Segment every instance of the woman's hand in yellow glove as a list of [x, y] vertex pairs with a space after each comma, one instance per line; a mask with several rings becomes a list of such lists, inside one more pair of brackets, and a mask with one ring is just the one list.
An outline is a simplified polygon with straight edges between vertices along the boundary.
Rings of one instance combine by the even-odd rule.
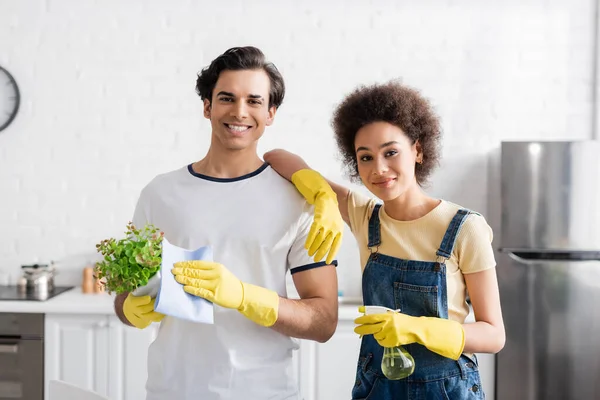
[[356, 319], [355, 323], [359, 325], [353, 330], [358, 334], [362, 336], [372, 334], [382, 347], [394, 347], [417, 342], [417, 337], [409, 330], [412, 317], [396, 312], [388, 312], [386, 313], [365, 315]]
[[175, 263], [171, 271], [175, 276], [176, 281], [183, 285], [186, 292], [205, 299], [213, 303], [223, 307], [237, 310], [256, 323], [265, 326], [271, 326], [276, 322], [278, 315], [279, 297], [277, 293], [268, 289], [242, 282], [222, 264], [208, 261], [195, 260], [193, 261], [184, 261]]
[[149, 296], [141, 296], [137, 297], [129, 293], [123, 304], [123, 313], [126, 319], [135, 327], [139, 329], [143, 329], [149, 326], [153, 322], [159, 322], [164, 318], [164, 314], [154, 311], [155, 300]]
[[309, 204], [314, 205], [314, 214], [313, 223], [306, 241], [305, 246], [308, 251], [309, 256], [314, 256], [314, 261], [319, 262], [327, 255], [326, 263], [331, 264], [341, 245], [344, 226], [343, 220], [340, 213], [336, 194], [324, 178], [316, 171], [309, 169], [303, 169], [294, 173], [290, 179]]
[[422, 344], [430, 350], [445, 357], [457, 360], [462, 353], [464, 346], [464, 330], [460, 323], [446, 319], [431, 317], [415, 317], [397, 312], [387, 312], [389, 313], [374, 314], [362, 316], [356, 319], [355, 323], [359, 325], [353, 330], [360, 335], [372, 334], [382, 347], [394, 347], [407, 344], [416, 343]]

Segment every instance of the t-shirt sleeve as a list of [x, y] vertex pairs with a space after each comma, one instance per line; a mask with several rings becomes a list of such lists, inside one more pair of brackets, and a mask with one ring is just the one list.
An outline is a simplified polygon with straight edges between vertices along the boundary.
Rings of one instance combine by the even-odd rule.
[[[288, 266], [292, 274], [314, 268], [321, 267], [327, 265], [325, 261], [318, 262], [314, 262], [313, 257], [308, 256], [308, 251], [305, 247], [305, 243], [311, 228], [313, 217], [310, 206], [307, 202], [299, 220], [297, 234], [294, 240], [291, 248], [288, 254]], [[331, 264], [337, 266], [338, 262], [335, 259]]]
[[350, 191], [348, 198], [348, 213], [350, 224], [350, 228], [355, 237], [360, 237], [363, 235], [367, 235], [368, 229], [368, 222], [373, 209], [376, 203], [376, 200], [356, 191]]
[[142, 191], [136, 205], [133, 216], [132, 222], [135, 227], [141, 230], [145, 225], [149, 223], [149, 220], [146, 209], [146, 204], [145, 200], [144, 191]]
[[466, 219], [459, 233], [457, 240], [457, 244], [456, 253], [459, 267], [463, 274], [467, 274], [479, 272], [489, 269], [494, 268], [496, 265], [492, 244], [493, 236], [493, 232], [483, 216], [476, 214], [471, 214]]

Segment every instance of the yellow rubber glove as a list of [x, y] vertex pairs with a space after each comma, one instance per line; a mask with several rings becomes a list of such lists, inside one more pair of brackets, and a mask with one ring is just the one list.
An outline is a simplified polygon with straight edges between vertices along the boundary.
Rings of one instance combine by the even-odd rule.
[[130, 293], [125, 300], [123, 304], [123, 313], [128, 321], [134, 326], [139, 329], [143, 329], [149, 326], [153, 322], [159, 322], [164, 318], [164, 314], [154, 311], [155, 300], [149, 296], [140, 296], [138, 297], [134, 296]]
[[384, 347], [394, 347], [407, 344], [416, 343], [422, 344], [431, 351], [448, 358], [456, 360], [461, 356], [464, 346], [464, 330], [460, 323], [446, 319], [431, 317], [415, 317], [397, 312], [387, 312], [389, 313], [375, 314], [362, 316], [356, 319], [355, 323], [359, 325], [353, 330], [360, 335], [373, 334], [378, 343]]
[[199, 261], [185, 261], [176, 263], [171, 271], [175, 276], [176, 281], [183, 285], [186, 292], [205, 299], [225, 308], [237, 309], [241, 313], [251, 320], [260, 325], [270, 327], [276, 322], [278, 317], [279, 297], [277, 293], [271, 290], [250, 284], [241, 281], [224, 266], [217, 262]]
[[343, 220], [339, 211], [338, 205], [337, 196], [325, 179], [316, 171], [309, 169], [303, 169], [294, 173], [291, 178], [292, 182], [309, 204], [314, 205], [314, 216], [312, 225], [309, 234], [305, 243], [305, 247], [308, 251], [309, 256], [314, 256], [314, 260], [319, 263], [327, 253], [326, 263], [331, 264], [335, 257], [341, 244], [343, 232]]

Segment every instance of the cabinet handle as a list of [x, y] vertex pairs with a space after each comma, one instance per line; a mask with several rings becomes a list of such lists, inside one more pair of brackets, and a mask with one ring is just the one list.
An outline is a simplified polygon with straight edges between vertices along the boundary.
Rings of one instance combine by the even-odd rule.
[[0, 353], [9, 354], [14, 354], [18, 353], [18, 344], [0, 344]]

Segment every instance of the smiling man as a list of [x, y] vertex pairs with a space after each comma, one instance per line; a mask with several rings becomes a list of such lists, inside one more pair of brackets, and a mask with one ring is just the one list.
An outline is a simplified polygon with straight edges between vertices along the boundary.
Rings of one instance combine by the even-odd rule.
[[[298, 388], [293, 376], [292, 351], [299, 347], [293, 337], [325, 342], [333, 335], [337, 322], [337, 280], [334, 262], [316, 262], [311, 259], [304, 245], [323, 241], [323, 234], [311, 236], [312, 208], [296, 190], [257, 155], [257, 143], [267, 127], [272, 124], [285, 94], [283, 78], [273, 64], [266, 61], [262, 52], [254, 46], [228, 49], [199, 74], [195, 88], [204, 103], [204, 117], [210, 121], [212, 129], [210, 146], [204, 158], [171, 172], [157, 176], [143, 189], [134, 214], [134, 224], [138, 227], [150, 222], [160, 228], [171, 244], [190, 249], [211, 245], [215, 262], [196, 261], [176, 263], [171, 271], [187, 292], [214, 302], [214, 325], [200, 324], [161, 315], [153, 311], [154, 299], [120, 295], [115, 302], [115, 309], [124, 322], [142, 329], [154, 321], [162, 321], [158, 336], [149, 348], [147, 392], [147, 400], [185, 399], [298, 399]], [[285, 276], [289, 270], [301, 299], [287, 299]], [[322, 257], [327, 246], [314, 246], [318, 256]]]

